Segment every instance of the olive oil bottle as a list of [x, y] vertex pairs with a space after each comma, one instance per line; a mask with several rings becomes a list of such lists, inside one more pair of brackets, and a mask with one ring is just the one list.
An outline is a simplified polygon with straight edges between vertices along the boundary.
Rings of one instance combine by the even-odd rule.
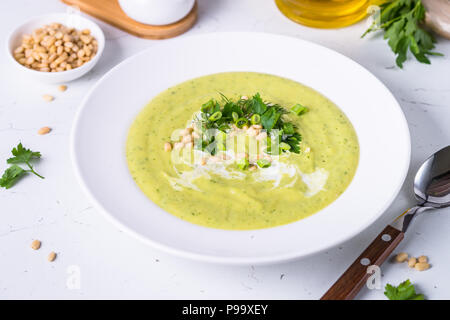
[[369, 6], [374, 5], [379, 5], [387, 0], [275, 0], [276, 3], [280, 11], [290, 19], [298, 23], [308, 26], [318, 28], [337, 28], [347, 26], [357, 22], [362, 19], [367, 15]]

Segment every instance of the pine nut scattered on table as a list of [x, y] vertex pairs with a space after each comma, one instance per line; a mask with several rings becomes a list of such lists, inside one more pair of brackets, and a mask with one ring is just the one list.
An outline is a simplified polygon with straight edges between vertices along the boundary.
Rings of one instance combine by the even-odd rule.
[[51, 128], [49, 127], [43, 127], [39, 129], [38, 132], [39, 135], [44, 135], [48, 134], [51, 130]]
[[414, 268], [415, 264], [417, 263], [417, 259], [415, 257], [411, 257], [408, 261], [408, 265], [410, 268]]
[[430, 267], [430, 265], [428, 263], [424, 262], [420, 262], [415, 264], [414, 268], [419, 271], [423, 271], [429, 269]]
[[33, 240], [31, 244], [31, 248], [34, 250], [38, 250], [41, 246], [41, 241], [37, 240]]
[[419, 263], [427, 263], [428, 261], [428, 257], [423, 255], [421, 256], [417, 259]]
[[55, 252], [52, 251], [48, 256], [48, 260], [49, 262], [53, 262], [56, 258], [56, 256], [57, 256]]
[[66, 91], [67, 90], [67, 86], [65, 85], [60, 85], [59, 87], [58, 85], [58, 90], [62, 92]]
[[408, 258], [408, 254], [404, 252], [400, 252], [402, 253], [397, 254], [396, 258], [395, 258], [397, 262], [401, 262], [399, 263], [405, 262]]
[[48, 94], [44, 94], [43, 97], [44, 100], [48, 102], [53, 101], [54, 99], [54, 97]]

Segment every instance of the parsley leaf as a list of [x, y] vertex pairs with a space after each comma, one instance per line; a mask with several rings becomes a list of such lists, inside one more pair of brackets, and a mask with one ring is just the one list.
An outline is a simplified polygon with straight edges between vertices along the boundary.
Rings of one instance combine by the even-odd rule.
[[274, 128], [280, 118], [282, 113], [275, 108], [271, 106], [266, 112], [261, 115], [261, 123], [264, 129], [265, 129], [269, 132]]
[[383, 29], [384, 31], [384, 39], [387, 39], [390, 47], [396, 56], [396, 63], [398, 67], [403, 68], [403, 64], [407, 59], [408, 49], [420, 63], [431, 64], [427, 56], [432, 55], [442, 56], [442, 54], [430, 51], [435, 47], [436, 39], [422, 27], [425, 17], [425, 8], [420, 0], [392, 0], [385, 3], [380, 6], [380, 12], [379, 21], [374, 21], [371, 27], [366, 30], [362, 37], [369, 33]]
[[41, 157], [41, 153], [39, 152], [34, 152], [29, 149], [24, 148], [21, 142], [20, 144], [19, 142], [18, 146], [12, 149], [12, 153], [14, 157], [7, 159], [7, 163], [10, 164], [26, 163], [33, 159], [37, 159]]
[[17, 165], [13, 165], [6, 169], [3, 175], [0, 179], [0, 187], [3, 187], [7, 189], [11, 188], [25, 173], [26, 171]]
[[[12, 165], [7, 169], [5, 171], [0, 179], [0, 186], [8, 189], [14, 185], [24, 174], [28, 173], [32, 173], [43, 179], [45, 178], [36, 172], [31, 164], [32, 160], [38, 159], [42, 156], [40, 152], [35, 152], [29, 149], [24, 148], [20, 142], [17, 147], [13, 148], [11, 152], [14, 157], [7, 159], [7, 163]], [[17, 165], [20, 164], [26, 164], [29, 169], [27, 170]]]
[[385, 296], [389, 298], [391, 300], [424, 300], [424, 295], [422, 294], [416, 294], [415, 290], [413, 283], [412, 285], [409, 279], [396, 286], [398, 287], [390, 285], [392, 284], [387, 284], [385, 287], [385, 293], [384, 291]]
[[259, 93], [257, 93], [248, 101], [250, 102], [248, 102], [251, 107], [251, 109], [252, 113], [261, 115], [265, 113], [267, 109], [267, 107], [266, 105], [261, 98]]

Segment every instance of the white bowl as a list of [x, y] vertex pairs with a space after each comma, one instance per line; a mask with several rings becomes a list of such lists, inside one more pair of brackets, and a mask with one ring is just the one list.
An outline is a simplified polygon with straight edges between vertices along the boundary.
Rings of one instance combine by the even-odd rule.
[[[336, 245], [358, 234], [379, 218], [394, 199], [403, 183], [410, 162], [410, 139], [408, 127], [400, 106], [387, 88], [367, 70], [343, 55], [313, 43], [283, 36], [258, 33], [214, 33], [167, 40], [122, 62], [107, 73], [89, 92], [78, 111], [73, 127], [71, 144], [74, 167], [81, 184], [95, 206], [118, 226], [153, 246], [184, 257], [211, 262], [234, 264], [264, 264], [296, 259]], [[317, 90], [337, 104], [349, 118], [355, 128], [360, 145], [360, 161], [353, 181], [337, 200], [314, 215], [290, 224], [259, 230], [223, 230], [208, 228], [186, 222], [164, 211], [146, 197], [131, 177], [126, 162], [125, 147], [128, 130], [137, 114], [158, 93], [186, 80], [209, 74], [231, 71], [249, 71], [273, 74], [297, 81]], [[213, 42], [213, 47], [204, 45]]]
[[[7, 42], [7, 49], [10, 60], [18, 72], [23, 73], [24, 77], [30, 78], [43, 83], [58, 83], [67, 82], [79, 78], [91, 70], [101, 57], [105, 44], [105, 38], [101, 29], [97, 24], [86, 18], [78, 14], [60, 13], [48, 14], [32, 18], [18, 27], [10, 33]], [[24, 34], [31, 34], [33, 30], [54, 22], [61, 23], [67, 26], [76, 28], [77, 30], [88, 29], [98, 42], [98, 49], [96, 54], [91, 60], [79, 67], [71, 70], [58, 72], [44, 72], [30, 69], [22, 65], [14, 59], [13, 52], [21, 43], [21, 39]]]

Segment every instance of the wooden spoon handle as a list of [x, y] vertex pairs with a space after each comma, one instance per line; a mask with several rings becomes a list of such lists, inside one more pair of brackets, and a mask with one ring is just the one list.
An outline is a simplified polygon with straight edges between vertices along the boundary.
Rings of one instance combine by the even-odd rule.
[[321, 300], [352, 300], [364, 285], [370, 275], [367, 271], [368, 266], [373, 265], [381, 266], [381, 265], [398, 245], [404, 237], [404, 233], [388, 225], [344, 273], [326, 293], [322, 296]]

